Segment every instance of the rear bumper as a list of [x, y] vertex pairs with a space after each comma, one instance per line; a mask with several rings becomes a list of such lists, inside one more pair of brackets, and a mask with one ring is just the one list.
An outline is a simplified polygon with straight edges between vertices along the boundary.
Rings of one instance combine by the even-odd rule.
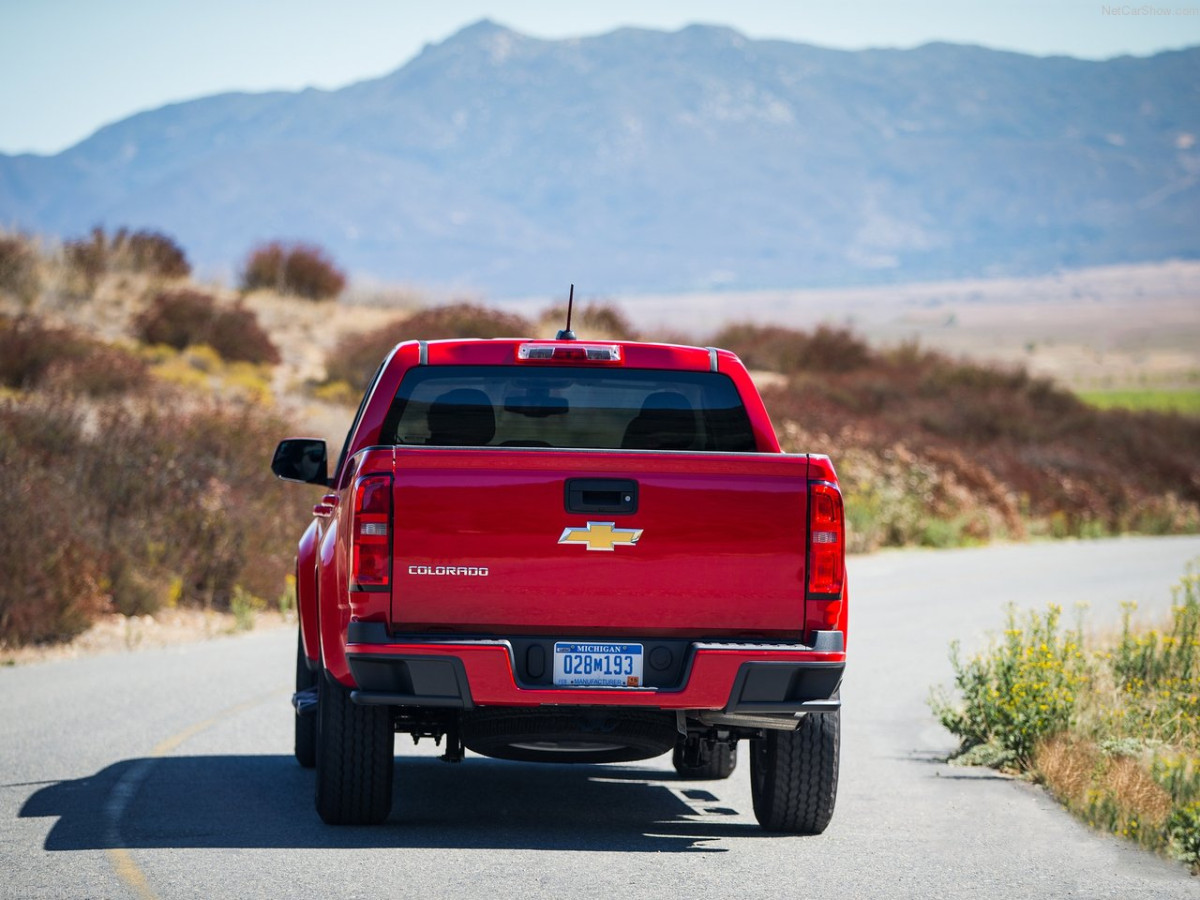
[[483, 707], [537, 707], [550, 706], [631, 707], [667, 710], [716, 710], [728, 713], [766, 713], [829, 712], [838, 708], [838, 690], [846, 664], [841, 632], [821, 632], [815, 645], [694, 641], [686, 647], [686, 663], [675, 686], [632, 689], [565, 688], [521, 683], [514, 662], [513, 641], [493, 638], [432, 640], [406, 635], [391, 636], [383, 625], [353, 623], [347, 645], [347, 660], [357, 688], [352, 696], [357, 703], [452, 709]]

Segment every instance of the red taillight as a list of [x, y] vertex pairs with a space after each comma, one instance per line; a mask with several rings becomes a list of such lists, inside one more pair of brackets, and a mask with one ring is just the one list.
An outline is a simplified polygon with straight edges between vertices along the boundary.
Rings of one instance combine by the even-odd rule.
[[359, 479], [355, 485], [353, 518], [351, 523], [352, 533], [352, 553], [351, 590], [380, 591], [387, 590], [390, 585], [391, 561], [392, 478], [388, 475], [370, 475]]
[[810, 594], [831, 595], [840, 595], [843, 589], [845, 574], [845, 526], [843, 500], [839, 490], [835, 485], [823, 482], [812, 482], [809, 488], [809, 545], [808, 590]]

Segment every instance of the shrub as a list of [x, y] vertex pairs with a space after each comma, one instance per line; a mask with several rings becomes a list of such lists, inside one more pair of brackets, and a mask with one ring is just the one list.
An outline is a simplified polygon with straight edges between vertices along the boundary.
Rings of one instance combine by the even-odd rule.
[[63, 393], [99, 396], [136, 391], [147, 385], [149, 379], [148, 368], [140, 358], [122, 348], [86, 338], [69, 329], [48, 327], [35, 318], [27, 316], [10, 319], [0, 316], [0, 384], [13, 388], [28, 389], [48, 385]]
[[264, 364], [278, 364], [281, 358], [279, 350], [259, 323], [256, 315], [253, 311], [239, 305], [218, 310], [212, 321], [208, 342], [225, 360]]
[[854, 446], [839, 450], [836, 460], [845, 501], [848, 526], [848, 551], [865, 553], [883, 546], [910, 546], [945, 547], [979, 543], [1001, 536], [1020, 536], [1023, 530], [1017, 511], [989, 475], [958, 454], [915, 454], [901, 444], [875, 453]]
[[75, 277], [79, 291], [88, 297], [94, 293], [100, 278], [106, 271], [108, 263], [108, 241], [104, 230], [97, 225], [87, 238], [79, 238], [66, 241], [63, 248], [64, 256], [68, 271]]
[[117, 244], [118, 253], [122, 255], [126, 266], [134, 271], [169, 278], [185, 278], [191, 274], [192, 268], [182, 248], [169, 236], [161, 232], [146, 230], [138, 231], [126, 235], [123, 229]]
[[86, 351], [83, 340], [68, 329], [48, 327], [32, 316], [23, 316], [13, 319], [0, 316], [0, 383], [8, 387], [20, 389], [32, 388], [42, 381], [55, 363], [81, 357]]
[[469, 302], [459, 302], [420, 310], [401, 322], [396, 322], [396, 327], [409, 333], [406, 339], [417, 338], [428, 340], [456, 338], [474, 338], [521, 337], [530, 334], [532, 329], [531, 323], [522, 316]]
[[962, 753], [986, 744], [1004, 752], [1018, 768], [1029, 768], [1038, 740], [1066, 729], [1072, 721], [1079, 692], [1086, 684], [1088, 675], [1080, 631], [1059, 632], [1060, 607], [1051, 605], [1043, 615], [1031, 610], [1022, 627], [1013, 608], [1009, 609], [1004, 639], [966, 662], [961, 661], [957, 644], [951, 646], [951, 660], [955, 674], [955, 685], [962, 697], [962, 704], [954, 704], [939, 696], [931, 702], [940, 722], [962, 740]]
[[241, 283], [243, 290], [268, 289], [313, 300], [321, 300], [336, 297], [345, 287], [346, 279], [344, 274], [320, 247], [303, 243], [286, 246], [278, 242], [272, 242], [253, 249], [244, 265]]
[[366, 386], [379, 364], [396, 344], [406, 340], [424, 339], [516, 337], [531, 334], [532, 324], [521, 316], [470, 303], [462, 302], [421, 310], [408, 317], [396, 320], [375, 331], [348, 335], [342, 338], [326, 358], [327, 382], [344, 382], [361, 391]]
[[1121, 634], [1087, 655], [1078, 648], [1082, 630], [1059, 634], [1057, 607], [1042, 615], [1030, 613], [1026, 627], [1019, 627], [1011, 611], [1004, 639], [964, 665], [952, 645], [952, 660], [961, 701], [951, 703], [942, 691], [931, 695], [931, 706], [942, 723], [962, 740], [960, 762], [1016, 768], [1041, 780], [1058, 800], [1095, 828], [1132, 839], [1146, 848], [1168, 852], [1200, 871], [1200, 576], [1189, 572], [1176, 588], [1169, 629], [1134, 629], [1127, 607]]
[[43, 382], [48, 387], [61, 393], [100, 397], [135, 394], [144, 391], [150, 384], [150, 372], [146, 362], [134, 353], [120, 347], [89, 341], [79, 355], [57, 360], [50, 365]]
[[24, 307], [31, 304], [40, 291], [39, 262], [38, 255], [32, 243], [24, 237], [0, 234], [0, 291], [14, 295]]
[[[638, 334], [626, 315], [618, 308], [612, 305], [592, 302], [585, 305], [575, 307], [572, 314], [572, 329], [581, 339], [638, 340]], [[565, 327], [567, 319], [567, 304], [559, 304], [542, 311], [537, 322], [541, 328], [548, 330], [551, 337], [557, 330]]]
[[157, 558], [160, 584], [169, 575], [181, 578], [183, 601], [228, 608], [236, 584], [258, 597], [276, 597], [295, 557], [289, 536], [290, 528], [302, 519], [312, 499], [270, 478], [263, 468], [286, 424], [252, 405], [238, 410], [211, 408], [161, 414], [148, 409], [132, 413], [121, 407], [110, 408], [103, 428], [105, 453], [92, 456], [96, 495], [102, 510], [126, 497], [119, 529], [128, 532], [114, 546], [132, 549], [128, 563], [141, 567]]
[[240, 306], [229, 308], [221, 307], [211, 295], [193, 290], [160, 292], [134, 322], [135, 333], [142, 341], [152, 344], [164, 344], [181, 350], [189, 346], [202, 344], [212, 346], [225, 360], [278, 364], [279, 351], [259, 324], [255, 313]]
[[253, 248], [244, 265], [241, 281], [241, 288], [247, 291], [261, 289], [273, 290], [279, 293], [284, 293], [284, 266], [287, 253], [283, 245], [277, 242], [273, 242]]
[[[1162, 633], [1155, 629], [1137, 631], [1131, 625], [1132, 606], [1126, 605], [1121, 636], [1112, 656], [1112, 669], [1117, 689], [1123, 694], [1124, 730], [1142, 737], [1167, 742], [1194, 740], [1200, 735], [1200, 575], [1189, 574], [1176, 587], [1170, 632]], [[1200, 752], [1199, 744], [1192, 749]]]
[[776, 326], [763, 326], [744, 323], [726, 326], [711, 339], [712, 345], [734, 351], [751, 369], [763, 369], [789, 374], [805, 371], [818, 372], [846, 372], [865, 367], [874, 357], [867, 344], [848, 330], [821, 325], [810, 333]]
[[94, 293], [100, 278], [107, 272], [132, 272], [159, 278], [186, 278], [191, 272], [191, 267], [182, 248], [170, 236], [158, 231], [146, 230], [131, 231], [123, 226], [110, 236], [102, 227], [96, 226], [87, 237], [65, 241], [63, 252], [68, 269], [75, 278], [77, 289], [89, 296]]
[[84, 630], [106, 606], [100, 559], [87, 528], [81, 526], [76, 491], [76, 474], [68, 467], [48, 465], [47, 458], [63, 453], [70, 455], [81, 441], [80, 421], [74, 410], [56, 403], [27, 409], [9, 402], [0, 405], [0, 490], [5, 498], [10, 527], [0, 529], [0, 567], [5, 575], [0, 581], [0, 646], [68, 639]]
[[[1149, 412], [1092, 410], [1070, 393], [1019, 368], [1003, 368], [961, 361], [908, 344], [871, 355], [866, 365], [845, 371], [791, 371], [785, 385], [764, 388], [764, 399], [774, 421], [785, 430], [791, 424], [820, 442], [790, 445], [790, 450], [809, 451], [837, 447], [839, 459], [851, 448], [879, 461], [872, 469], [887, 470], [886, 456], [900, 447], [922, 463], [937, 462], [937, 480], [947, 491], [912, 493], [921, 483], [906, 478], [873, 492], [880, 504], [876, 520], [928, 519], [969, 515], [964, 526], [978, 538], [995, 533], [970, 508], [982, 506], [988, 519], [1005, 523], [1004, 532], [1083, 537], [1132, 530], [1155, 533], [1175, 533], [1200, 529], [1200, 482], [1195, 477], [1195, 446], [1200, 445], [1200, 419]], [[753, 327], [734, 339], [762, 338], [762, 346], [735, 347], [753, 365], [777, 365], [786, 369], [798, 341], [783, 342], [778, 333]], [[891, 535], [906, 542], [926, 529], [902, 528]], [[886, 508], [894, 499], [915, 501], [893, 515]]]
[[277, 598], [293, 565], [295, 524], [303, 521], [312, 498], [271, 478], [264, 465], [278, 437], [288, 426], [254, 405], [235, 410], [189, 404], [133, 404], [124, 399], [89, 405], [87, 429], [81, 409], [59, 397], [38, 396], [0, 404], [0, 486], [20, 527], [0, 531], [0, 643], [13, 644], [62, 639], [82, 631], [97, 613], [109, 608], [128, 614], [152, 612], [170, 595], [178, 601], [227, 609], [236, 598], [244, 604], [257, 597]]
[[211, 295], [193, 290], [181, 290], [160, 293], [153, 298], [150, 307], [137, 316], [134, 322], [135, 334], [143, 341], [150, 344], [162, 344], [181, 350], [190, 345], [207, 343], [212, 321], [216, 312], [216, 300]]

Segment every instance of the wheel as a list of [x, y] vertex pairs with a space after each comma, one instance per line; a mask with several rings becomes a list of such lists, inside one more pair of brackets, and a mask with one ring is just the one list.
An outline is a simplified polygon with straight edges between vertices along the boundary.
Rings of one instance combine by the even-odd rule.
[[680, 739], [675, 748], [672, 757], [673, 766], [681, 778], [692, 780], [715, 780], [728, 778], [737, 766], [737, 743], [733, 741], [721, 741], [711, 742], [697, 738]]
[[825, 830], [833, 814], [836, 798], [839, 764], [840, 714], [810, 714], [801, 719], [798, 729], [794, 732], [768, 731], [765, 737], [754, 741], [751, 758], [751, 790], [755, 816], [765, 830], [804, 834], [819, 834]]
[[[295, 717], [294, 732], [294, 750], [295, 756], [300, 765], [305, 768], [314, 768], [316, 761], [317, 720], [316, 715], [301, 715], [297, 713]], [[303, 649], [302, 640], [298, 635], [296, 678], [296, 693], [309, 691], [318, 687], [318, 674], [309, 669]]]
[[365, 825], [382, 823], [390, 813], [394, 759], [394, 735], [390, 707], [360, 706], [351, 702], [349, 690], [326, 672], [320, 686], [317, 710], [316, 805], [319, 815], [329, 825]]

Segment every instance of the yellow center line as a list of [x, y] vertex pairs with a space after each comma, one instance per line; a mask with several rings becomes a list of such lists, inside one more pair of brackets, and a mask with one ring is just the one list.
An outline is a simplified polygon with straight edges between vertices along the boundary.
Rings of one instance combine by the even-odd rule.
[[158, 900], [158, 896], [151, 889], [144, 874], [136, 864], [131, 855], [125, 848], [109, 848], [106, 852], [110, 862], [118, 877], [129, 885], [140, 900]]
[[121, 840], [119, 826], [121, 817], [132, 798], [148, 775], [154, 760], [167, 756], [188, 740], [229, 718], [236, 716], [277, 697], [286, 691], [276, 690], [220, 711], [211, 717], [188, 727], [158, 743], [151, 751], [148, 758], [139, 765], [135, 765], [114, 785], [106, 810], [109, 818], [108, 829], [110, 847], [106, 849], [106, 854], [117, 876], [129, 886], [140, 900], [158, 900], [145, 875]]

